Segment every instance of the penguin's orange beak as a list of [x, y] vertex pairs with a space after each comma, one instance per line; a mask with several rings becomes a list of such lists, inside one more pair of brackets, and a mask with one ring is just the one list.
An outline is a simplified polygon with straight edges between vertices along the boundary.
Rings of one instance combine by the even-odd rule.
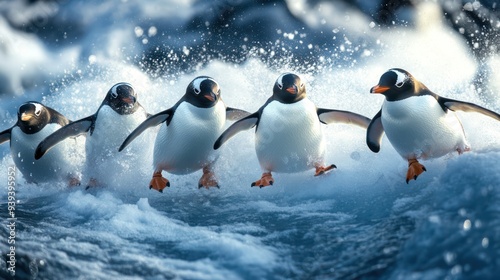
[[216, 100], [210, 95], [205, 95], [204, 97], [210, 101], [212, 102]]
[[390, 89], [390, 87], [377, 85], [373, 87], [372, 87], [370, 91], [370, 93], [383, 93], [388, 90]]
[[296, 86], [292, 86], [288, 88], [285, 90], [291, 94], [296, 94], [297, 92], [297, 88]]
[[211, 93], [208, 93], [202, 96], [204, 97], [210, 101], [213, 102], [215, 101], [216, 96], [213, 92], [209, 92]]
[[22, 121], [29, 121], [32, 117], [32, 115], [24, 113], [22, 113], [21, 118]]
[[136, 102], [136, 98], [132, 96], [128, 96], [130, 97], [126, 97], [122, 99], [125, 103], [130, 104], [132, 104]]

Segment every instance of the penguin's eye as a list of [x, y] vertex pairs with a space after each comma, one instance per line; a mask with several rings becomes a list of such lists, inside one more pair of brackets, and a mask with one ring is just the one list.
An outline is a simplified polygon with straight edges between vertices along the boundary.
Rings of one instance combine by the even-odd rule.
[[391, 71], [396, 74], [397, 78], [396, 76], [395, 86], [398, 88], [401, 88], [405, 83], [405, 82], [409, 80], [409, 76], [406, 74], [396, 69], [393, 69], [389, 71]]
[[34, 109], [35, 116], [39, 116], [40, 115], [42, 110], [42, 106], [38, 104], [35, 104], [35, 111]]
[[196, 95], [197, 93], [197, 95], [201, 93], [201, 90], [198, 88], [194, 87], [194, 91]]
[[277, 83], [278, 88], [281, 90], [283, 87], [283, 85], [279, 83]]

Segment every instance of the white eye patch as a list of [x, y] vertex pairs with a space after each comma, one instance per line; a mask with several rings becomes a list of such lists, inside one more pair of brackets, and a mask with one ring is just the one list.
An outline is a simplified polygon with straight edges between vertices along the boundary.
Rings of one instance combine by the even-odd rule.
[[396, 87], [401, 88], [409, 78], [406, 74], [397, 70], [392, 69], [391, 71], [395, 73], [396, 73], [397, 77], [396, 83], [395, 85]]
[[35, 107], [35, 112], [34, 112], [36, 116], [39, 116], [41, 113], [43, 106], [41, 104], [37, 103], [32, 103]]
[[196, 78], [193, 82], [193, 88], [195, 93], [197, 94], [201, 93], [201, 83], [206, 80], [210, 80], [217, 84], [217, 87], [219, 87], [218, 83], [214, 80], [215, 79], [204, 77], [200, 77], [202, 78]]
[[283, 81], [282, 81], [284, 76], [292, 73], [285, 73], [281, 75], [280, 75], [277, 80], [276, 83], [279, 89], [282, 89], [283, 87]]
[[128, 83], [119, 83], [115, 85], [111, 88], [111, 95], [113, 98], [117, 98], [118, 97], [117, 88], [120, 86], [126, 85], [132, 88], [134, 88]]
[[[283, 80], [284, 76], [289, 75], [295, 75], [292, 73], [288, 72], [286, 73], [282, 73], [284, 74], [280, 75], [276, 81], [276, 84], [280, 90], [283, 89]], [[304, 82], [302, 80], [302, 84], [301, 82], [300, 87], [303, 87], [304, 86]]]

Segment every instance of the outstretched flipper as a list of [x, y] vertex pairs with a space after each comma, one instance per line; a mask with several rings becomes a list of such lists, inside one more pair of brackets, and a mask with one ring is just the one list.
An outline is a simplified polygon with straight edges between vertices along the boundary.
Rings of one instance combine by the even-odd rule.
[[12, 128], [10, 128], [1, 132], [0, 133], [0, 144], [6, 142], [6, 141], [10, 141], [11, 136], [11, 132]]
[[370, 119], [364, 116], [354, 113], [347, 111], [336, 110], [319, 108], [317, 110], [318, 117], [323, 124], [338, 123], [353, 124], [359, 126], [366, 129], [370, 123]]
[[172, 108], [166, 110], [156, 114], [148, 118], [135, 129], [131, 133], [124, 141], [120, 147], [119, 146], [119, 151], [121, 151], [128, 145], [137, 137], [148, 128], [156, 126], [166, 121], [168, 126], [169, 121], [173, 115], [174, 111]]
[[384, 130], [381, 119], [381, 109], [374, 117], [368, 127], [367, 132], [366, 140], [367, 144], [371, 151], [378, 153], [380, 150], [381, 142], [384, 132]]
[[53, 109], [45, 106], [45, 109], [49, 111], [51, 117], [50, 122], [51, 123], [56, 123], [63, 127], [72, 122], [69, 120], [64, 116], [60, 113]]
[[480, 113], [487, 116], [497, 120], [498, 121], [500, 121], [500, 114], [482, 107], [478, 105], [472, 103], [460, 101], [442, 97], [439, 96], [438, 99], [439, 104], [444, 108], [451, 109], [449, 110], [456, 111], [473, 112]]
[[246, 111], [230, 107], [227, 107], [226, 110], [226, 118], [227, 120], [236, 121], [246, 117], [250, 115], [250, 113]]
[[214, 145], [214, 149], [216, 150], [221, 147], [224, 143], [236, 134], [240, 132], [240, 131], [247, 130], [253, 127], [258, 123], [259, 118], [259, 114], [260, 113], [256, 112], [238, 121], [233, 124], [221, 134], [221, 135], [216, 141]]
[[45, 138], [37, 147], [35, 153], [35, 159], [39, 159], [48, 151], [54, 146], [58, 143], [64, 140], [69, 137], [74, 137], [86, 133], [90, 130], [92, 132], [94, 124], [95, 116], [93, 115], [83, 119], [73, 122], [59, 129], [50, 135]]

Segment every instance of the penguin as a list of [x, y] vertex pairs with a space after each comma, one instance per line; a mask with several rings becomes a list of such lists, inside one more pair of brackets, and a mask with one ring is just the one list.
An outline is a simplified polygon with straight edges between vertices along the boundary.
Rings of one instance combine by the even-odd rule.
[[17, 168], [20, 170], [27, 182], [32, 183], [41, 183], [59, 179], [68, 179], [70, 186], [79, 184], [79, 180], [75, 172], [78, 168], [76, 164], [69, 157], [71, 143], [65, 140], [57, 149], [53, 149], [43, 160], [37, 161], [34, 157], [35, 148], [45, 137], [71, 122], [67, 118], [57, 111], [38, 102], [31, 101], [22, 104], [18, 110], [17, 117], [18, 119], [15, 125], [8, 129], [0, 132], [0, 143], [10, 141], [10, 149], [13, 160]]
[[366, 143], [371, 151], [379, 153], [381, 142], [384, 132], [390, 142], [401, 156], [408, 161], [408, 169], [406, 177], [407, 184], [411, 179], [415, 179], [427, 169], [417, 160], [422, 159], [437, 158], [455, 151], [461, 154], [470, 150], [470, 146], [466, 139], [463, 127], [454, 111], [477, 112], [500, 121], [500, 114], [471, 103], [451, 99], [440, 96], [430, 90], [407, 71], [399, 68], [391, 68], [380, 77], [379, 83], [369, 91], [373, 94], [383, 94], [385, 98], [381, 109], [373, 118], [367, 130]]
[[333, 164], [325, 165], [324, 160], [326, 145], [321, 124], [340, 123], [354, 124], [366, 129], [371, 120], [361, 115], [346, 111], [318, 108], [307, 98], [305, 85], [299, 76], [293, 73], [284, 73], [277, 78], [273, 88], [273, 94], [261, 108], [256, 112], [236, 122], [223, 132], [214, 145], [214, 149], [218, 149], [228, 140], [239, 132], [255, 127], [255, 149], [263, 173], [260, 179], [252, 183], [251, 186], [265, 187], [275, 183], [271, 172], [281, 172], [286, 173], [299, 172], [315, 168], [315, 177], [337, 167]]
[[126, 136], [136, 127], [146, 119], [149, 115], [137, 100], [137, 94], [131, 84], [123, 82], [114, 85], [110, 88], [96, 113], [71, 123], [50, 135], [40, 142], [35, 152], [35, 158], [39, 159], [58, 143], [69, 137], [74, 137], [80, 135], [86, 135], [85, 147], [86, 161], [84, 174], [89, 177], [87, 188], [112, 184], [115, 178], [109, 173], [114, 171], [119, 172], [127, 162], [137, 160], [137, 158], [146, 156], [139, 147], [129, 153], [133, 157], [122, 155], [118, 156], [117, 148]]
[[235, 120], [250, 115], [245, 111], [228, 107], [224, 103], [221, 98], [221, 89], [218, 83], [212, 78], [208, 76], [199, 76], [190, 82], [183, 97], [172, 107], [150, 117], [135, 129], [123, 142], [119, 149], [121, 151], [148, 128], [161, 125], [155, 140], [153, 161], [154, 171], [150, 184], [150, 188], [162, 192], [165, 187], [170, 187], [170, 181], [162, 176], [163, 170], [173, 174], [187, 174], [202, 169], [203, 174], [198, 183], [198, 188], [220, 187], [214, 173], [213, 166], [218, 156], [212, 148], [215, 141], [223, 130], [226, 119]]

